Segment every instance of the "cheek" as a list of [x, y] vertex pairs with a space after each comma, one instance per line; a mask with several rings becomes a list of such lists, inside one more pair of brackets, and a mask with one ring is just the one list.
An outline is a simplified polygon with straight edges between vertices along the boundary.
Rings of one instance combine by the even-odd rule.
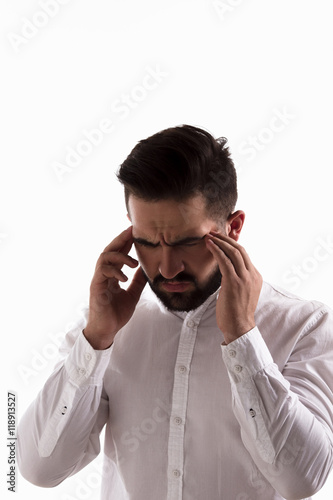
[[201, 245], [200, 244], [201, 248], [195, 248], [184, 251], [182, 258], [186, 271], [195, 276], [200, 280], [204, 279], [206, 275], [209, 275], [216, 266], [217, 264], [211, 252], [207, 249], [205, 245]]
[[189, 260], [189, 265], [197, 270], [199, 274], [205, 274], [205, 273], [210, 271], [217, 264], [215, 259], [211, 252], [206, 248], [204, 248]]

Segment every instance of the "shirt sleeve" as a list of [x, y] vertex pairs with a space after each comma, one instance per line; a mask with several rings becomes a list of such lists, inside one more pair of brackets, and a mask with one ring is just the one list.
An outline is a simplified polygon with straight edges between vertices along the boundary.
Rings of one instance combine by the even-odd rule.
[[277, 366], [260, 332], [257, 327], [238, 339], [222, 347], [222, 355], [227, 368], [232, 390], [232, 402], [234, 414], [240, 425], [243, 443], [261, 472], [277, 491], [285, 498], [303, 498], [311, 496], [322, 487], [332, 467], [333, 459], [333, 438], [332, 434], [333, 408], [333, 337], [332, 318], [329, 314], [319, 311], [308, 323], [282, 371]]
[[112, 347], [104, 351], [98, 351], [94, 350], [82, 333], [83, 323], [79, 325], [68, 333], [61, 348], [61, 352], [64, 358], [57, 366], [36, 399], [28, 408], [19, 423], [18, 430], [18, 464], [22, 475], [29, 481], [39, 486], [50, 487], [55, 486], [61, 482], [67, 477], [79, 471], [97, 456], [100, 450], [99, 435], [108, 417], [108, 401], [106, 396], [103, 392], [103, 376], [109, 361], [110, 353]]

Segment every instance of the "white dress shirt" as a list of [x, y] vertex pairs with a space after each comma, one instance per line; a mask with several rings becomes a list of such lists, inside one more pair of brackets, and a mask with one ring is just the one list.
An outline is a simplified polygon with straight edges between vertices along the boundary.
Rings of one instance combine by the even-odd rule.
[[95, 351], [82, 334], [86, 318], [67, 334], [63, 349], [64, 361], [59, 363], [42, 390], [21, 419], [18, 430], [18, 461], [22, 475], [39, 486], [54, 486], [81, 469], [100, 453], [99, 434], [106, 423], [101, 499], [106, 500], [266, 500], [309, 498], [322, 487], [332, 467], [333, 457], [332, 421], [333, 417], [333, 311], [319, 302], [303, 300], [264, 282], [255, 315], [257, 327], [230, 344], [223, 345], [223, 335], [216, 323], [216, 292], [197, 309], [188, 313], [169, 312], [149, 290], [145, 290], [130, 321], [118, 333], [112, 346], [104, 351]]

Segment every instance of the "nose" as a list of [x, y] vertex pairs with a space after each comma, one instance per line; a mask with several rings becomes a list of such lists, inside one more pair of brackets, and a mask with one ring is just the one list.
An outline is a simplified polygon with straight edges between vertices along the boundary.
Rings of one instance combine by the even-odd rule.
[[162, 246], [161, 261], [160, 260], [159, 270], [160, 274], [166, 279], [171, 279], [181, 272], [184, 271], [185, 267], [176, 248], [171, 248], [166, 246]]

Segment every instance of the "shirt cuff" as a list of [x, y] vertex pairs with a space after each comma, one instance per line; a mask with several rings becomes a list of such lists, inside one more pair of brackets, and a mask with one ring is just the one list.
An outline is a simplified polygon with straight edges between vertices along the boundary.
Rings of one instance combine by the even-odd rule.
[[86, 383], [93, 384], [99, 384], [103, 380], [104, 374], [109, 362], [112, 346], [104, 350], [94, 350], [81, 331], [65, 362], [65, 368], [71, 381], [75, 385], [80, 386]]
[[222, 345], [222, 354], [224, 362], [230, 375], [236, 383], [240, 382], [248, 377], [252, 377], [257, 373], [262, 370], [268, 365], [274, 363], [273, 359], [263, 338], [258, 328], [254, 326], [254, 328], [242, 336], [226, 345]]

